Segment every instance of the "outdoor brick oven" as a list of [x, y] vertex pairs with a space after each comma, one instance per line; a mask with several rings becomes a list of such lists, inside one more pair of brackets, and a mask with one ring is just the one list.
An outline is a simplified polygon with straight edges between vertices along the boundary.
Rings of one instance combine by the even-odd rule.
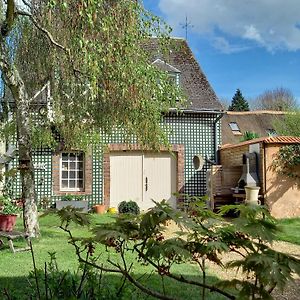
[[[243, 163], [242, 157], [244, 153], [248, 152], [252, 153], [255, 152], [258, 156], [258, 174], [260, 179], [259, 186], [261, 187], [260, 194], [263, 194], [264, 201], [273, 216], [277, 218], [296, 217], [300, 217], [300, 193], [299, 182], [295, 179], [279, 174], [272, 169], [272, 163], [276, 154], [282, 146], [293, 144], [300, 144], [300, 138], [296, 137], [291, 137], [280, 136], [276, 137], [259, 138], [236, 144], [230, 144], [221, 146], [220, 151], [220, 162], [223, 167], [241, 167]], [[233, 187], [237, 185], [237, 183], [232, 182]]]

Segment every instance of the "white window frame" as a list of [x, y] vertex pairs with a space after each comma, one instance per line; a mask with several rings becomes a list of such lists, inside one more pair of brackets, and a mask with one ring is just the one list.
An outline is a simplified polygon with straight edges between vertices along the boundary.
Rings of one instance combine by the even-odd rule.
[[241, 132], [239, 127], [237, 123], [238, 122], [231, 122], [228, 124], [231, 130], [234, 135], [241, 135]]
[[169, 72], [169, 73], [168, 75], [171, 80], [174, 81], [174, 82], [177, 88], [178, 87], [180, 86], [180, 74], [178, 73]]
[[[69, 152], [65, 151], [60, 153], [60, 168], [59, 173], [60, 191], [69, 191], [80, 192], [84, 191], [85, 181], [85, 157], [83, 152]], [[63, 187], [62, 181], [68, 181], [68, 187]], [[70, 180], [75, 181], [75, 187], [70, 187]], [[75, 154], [75, 160], [73, 161], [70, 160], [70, 156], [71, 154]], [[70, 178], [70, 172], [74, 172], [75, 174], [74, 178]], [[67, 160], [63, 160], [63, 155], [66, 155], [65, 154], [69, 155]], [[63, 175], [62, 177], [64, 171], [68, 173], [67, 177], [63, 178]], [[63, 169], [63, 163], [67, 163], [67, 169]], [[75, 163], [75, 167], [71, 169], [70, 165], [71, 163]], [[78, 168], [78, 163], [82, 163], [82, 169]], [[82, 172], [82, 178], [77, 176], [79, 172]], [[78, 184], [82, 179], [82, 186], [81, 188]], [[79, 159], [79, 156], [82, 156], [82, 159]]]

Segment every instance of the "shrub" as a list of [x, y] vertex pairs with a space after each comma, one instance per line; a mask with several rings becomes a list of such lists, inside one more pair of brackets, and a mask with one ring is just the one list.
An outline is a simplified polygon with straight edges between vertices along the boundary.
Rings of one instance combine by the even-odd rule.
[[74, 197], [73, 195], [65, 195], [61, 197], [61, 201], [72, 201]]
[[[108, 282], [108, 279], [101, 275], [101, 272], [87, 265], [80, 263], [77, 272], [72, 272], [68, 270], [59, 270], [55, 252], [48, 252], [50, 257], [50, 262], [46, 263], [44, 268], [40, 269], [36, 269], [36, 273], [32, 271], [28, 277], [31, 287], [34, 287], [37, 281], [39, 286], [39, 290], [30, 288], [25, 291], [26, 296], [21, 299], [77, 299], [81, 300], [92, 299], [128, 299], [132, 291], [126, 286], [119, 287], [115, 282]], [[15, 296], [15, 291], [11, 289], [9, 297]], [[11, 299], [18, 299], [16, 298], [8, 298]]]
[[259, 138], [259, 136], [256, 132], [246, 131], [245, 131], [242, 138], [241, 137], [240, 142], [246, 141], [254, 139]]
[[80, 195], [73, 195], [67, 194], [69, 195], [65, 195], [61, 197], [61, 201], [79, 201], [83, 200], [84, 197]]
[[281, 147], [274, 157], [274, 159], [272, 165], [272, 169], [275, 171], [279, 174], [285, 175], [292, 178], [299, 179], [300, 177], [298, 169], [299, 169], [300, 163], [300, 146], [296, 144], [291, 144], [293, 145], [289, 145]]
[[17, 214], [21, 211], [20, 207], [16, 205], [16, 204], [12, 202], [10, 198], [5, 196], [0, 196], [0, 213], [6, 215], [13, 215]]
[[121, 214], [128, 213], [138, 215], [140, 213], [140, 209], [138, 205], [135, 201], [129, 200], [131, 201], [123, 201], [119, 204], [118, 208], [118, 212]]

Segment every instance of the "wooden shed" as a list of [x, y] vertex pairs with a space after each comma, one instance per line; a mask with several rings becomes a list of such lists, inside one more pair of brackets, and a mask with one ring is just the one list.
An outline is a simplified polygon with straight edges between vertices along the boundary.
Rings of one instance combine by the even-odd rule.
[[[296, 217], [300, 217], [300, 193], [299, 182], [295, 179], [279, 174], [272, 169], [272, 164], [280, 148], [286, 145], [296, 144], [300, 144], [300, 137], [279, 136], [274, 137], [260, 138], [236, 144], [228, 144], [220, 147], [220, 162], [223, 170], [233, 170], [237, 168], [242, 168], [242, 157], [245, 152], [256, 152], [258, 156], [258, 171], [261, 190], [260, 193], [263, 197], [264, 204], [268, 207], [272, 215], [277, 218]], [[223, 176], [226, 180], [226, 184], [227, 192], [230, 193], [230, 186], [233, 187], [237, 186], [236, 176]]]

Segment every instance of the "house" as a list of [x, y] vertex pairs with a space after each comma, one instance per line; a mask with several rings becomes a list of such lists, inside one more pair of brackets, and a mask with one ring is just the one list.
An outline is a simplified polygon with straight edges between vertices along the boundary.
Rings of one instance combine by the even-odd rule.
[[[185, 40], [181, 39], [173, 39], [167, 59], [163, 58], [157, 47], [157, 39], [152, 38], [145, 47], [151, 54], [151, 63], [169, 73], [170, 78], [183, 89], [188, 101], [188, 106], [179, 113], [172, 110], [167, 114], [163, 116], [162, 126], [168, 127], [168, 137], [171, 145], [170, 149], [162, 148], [157, 152], [144, 150], [137, 144], [126, 144], [118, 132], [107, 138], [105, 150], [99, 149], [93, 149], [90, 153], [61, 151], [54, 153], [49, 149], [40, 149], [35, 151], [34, 158], [36, 190], [38, 201], [49, 200], [53, 202], [66, 194], [79, 195], [89, 202], [90, 206], [103, 202], [107, 207], [116, 207], [121, 201], [130, 199], [136, 201], [143, 210], [153, 206], [152, 199], [159, 201], [166, 198], [172, 206], [176, 208], [178, 199], [173, 195], [174, 191], [199, 196], [206, 194], [206, 171], [211, 165], [207, 161], [201, 171], [195, 171], [193, 165], [193, 156], [199, 155], [212, 161], [216, 160], [216, 153], [221, 140], [221, 131], [220, 119], [223, 113], [222, 108], [213, 90]], [[14, 194], [18, 198], [19, 190], [19, 180], [16, 180]], [[17, 162], [15, 160], [10, 167], [16, 166]]]
[[235, 144], [229, 144], [221, 146], [220, 151], [220, 162], [224, 173], [225, 169], [230, 176], [226, 176], [226, 183], [228, 187], [237, 187], [237, 181], [242, 171], [243, 158], [243, 154], [247, 152], [253, 152], [257, 153], [258, 159], [257, 168], [259, 181], [260, 191], [264, 203], [268, 208], [272, 215], [277, 218], [296, 217], [300, 217], [300, 192], [298, 179], [293, 178], [278, 173], [273, 167], [273, 163], [280, 148], [287, 145], [300, 144], [300, 137], [293, 137], [277, 136], [275, 137], [267, 137], [259, 138]]
[[241, 112], [229, 111], [226, 112], [222, 119], [222, 144], [235, 144], [240, 142], [243, 136], [246, 131], [256, 133], [260, 137], [264, 137], [273, 136], [277, 134], [274, 128], [274, 123], [278, 120], [282, 121], [286, 112], [276, 111], [261, 111], [245, 111]]

